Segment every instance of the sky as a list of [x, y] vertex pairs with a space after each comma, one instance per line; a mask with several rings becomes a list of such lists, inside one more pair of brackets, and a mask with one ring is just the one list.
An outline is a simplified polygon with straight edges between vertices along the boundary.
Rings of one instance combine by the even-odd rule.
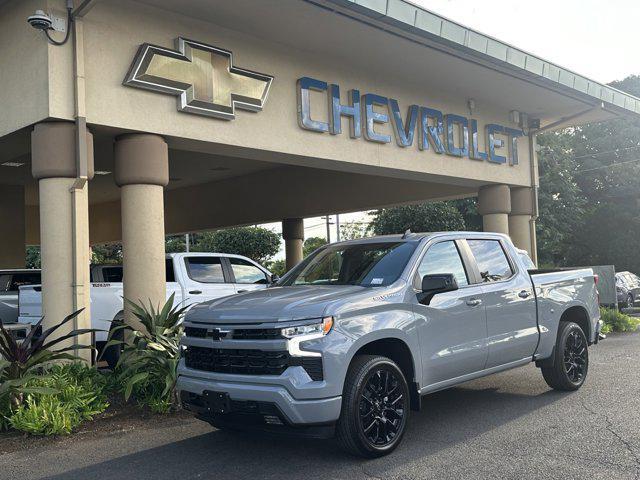
[[545, 0], [525, 1], [503, 0], [410, 0], [415, 4], [478, 31], [600, 82], [605, 83], [622, 79], [631, 74], [640, 74], [640, 54], [638, 50], [640, 42], [640, 0]]
[[[452, 20], [602, 83], [620, 80], [631, 74], [640, 75], [640, 0], [537, 0], [528, 2], [509, 0], [412, 0], [413, 3]], [[326, 226], [322, 218], [305, 218], [305, 239], [314, 236], [326, 237]], [[369, 221], [368, 214], [359, 212], [340, 216], [340, 223]], [[331, 215], [331, 240], [336, 241], [335, 215]], [[280, 223], [263, 225], [280, 234], [281, 227]], [[283, 250], [275, 258], [284, 258]]]

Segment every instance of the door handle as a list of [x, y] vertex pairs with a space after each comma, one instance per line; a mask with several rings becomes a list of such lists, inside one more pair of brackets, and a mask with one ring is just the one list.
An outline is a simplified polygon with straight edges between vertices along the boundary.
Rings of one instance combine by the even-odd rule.
[[200, 290], [193, 290], [188, 292], [190, 293], [188, 294], [194, 295], [198, 295], [202, 294], [202, 291]]
[[482, 300], [480, 299], [475, 299], [471, 298], [473, 299], [468, 299], [465, 304], [471, 307], [479, 306], [482, 302]]
[[531, 294], [530, 292], [526, 290], [521, 290], [518, 295], [519, 297], [524, 299], [528, 298]]
[[238, 290], [237, 293], [244, 293], [250, 291], [245, 289], [243, 290]]

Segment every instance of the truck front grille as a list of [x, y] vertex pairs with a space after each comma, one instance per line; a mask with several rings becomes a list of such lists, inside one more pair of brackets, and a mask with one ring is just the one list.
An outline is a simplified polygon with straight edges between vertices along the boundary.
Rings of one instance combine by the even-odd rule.
[[188, 368], [218, 373], [254, 375], [281, 375], [289, 366], [302, 366], [313, 381], [323, 380], [323, 369], [321, 357], [291, 357], [287, 351], [268, 351], [248, 349], [225, 349], [188, 346], [184, 354], [185, 363]]
[[218, 329], [214, 328], [209, 329], [200, 327], [189, 326], [185, 328], [185, 335], [189, 337], [221, 339], [221, 338], [237, 340], [275, 340], [284, 339], [281, 333], [281, 329], [234, 329], [227, 332], [222, 332]]

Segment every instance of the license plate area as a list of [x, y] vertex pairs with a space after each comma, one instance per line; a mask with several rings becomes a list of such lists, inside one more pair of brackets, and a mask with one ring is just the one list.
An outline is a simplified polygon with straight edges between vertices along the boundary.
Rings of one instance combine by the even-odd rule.
[[204, 405], [208, 412], [219, 414], [229, 413], [231, 410], [231, 403], [230, 398], [227, 392], [203, 391], [203, 401]]

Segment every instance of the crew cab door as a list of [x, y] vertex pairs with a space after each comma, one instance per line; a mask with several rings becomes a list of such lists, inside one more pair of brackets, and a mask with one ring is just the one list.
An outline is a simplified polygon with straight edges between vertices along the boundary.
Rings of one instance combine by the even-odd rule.
[[468, 253], [461, 250], [462, 243], [452, 240], [447, 240], [430, 245], [420, 262], [414, 282], [417, 292], [420, 288], [423, 275], [443, 273], [453, 274], [458, 284], [458, 290], [436, 294], [426, 306], [416, 301], [415, 312], [418, 318], [423, 320], [419, 332], [422, 356], [423, 372], [423, 385], [430, 386], [482, 370], [486, 363], [488, 351], [486, 342], [487, 330], [485, 308], [482, 299], [483, 289], [481, 285], [472, 283], [474, 278], [463, 258], [467, 258]]
[[507, 246], [499, 239], [468, 239], [467, 243], [477, 266], [484, 290], [483, 299], [486, 308], [489, 355], [486, 368], [503, 365], [533, 356], [538, 342], [536, 302], [531, 282], [528, 273], [518, 265], [515, 259], [509, 258]]
[[234, 285], [231, 282], [231, 276], [226, 265], [225, 258], [218, 256], [185, 256], [183, 266], [185, 274], [182, 279], [185, 296], [185, 306], [218, 298], [236, 293]]
[[235, 257], [226, 257], [229, 266], [232, 279], [236, 293], [242, 293], [248, 291], [252, 291], [266, 288], [270, 281], [269, 277], [266, 271], [253, 262], [247, 259]]

